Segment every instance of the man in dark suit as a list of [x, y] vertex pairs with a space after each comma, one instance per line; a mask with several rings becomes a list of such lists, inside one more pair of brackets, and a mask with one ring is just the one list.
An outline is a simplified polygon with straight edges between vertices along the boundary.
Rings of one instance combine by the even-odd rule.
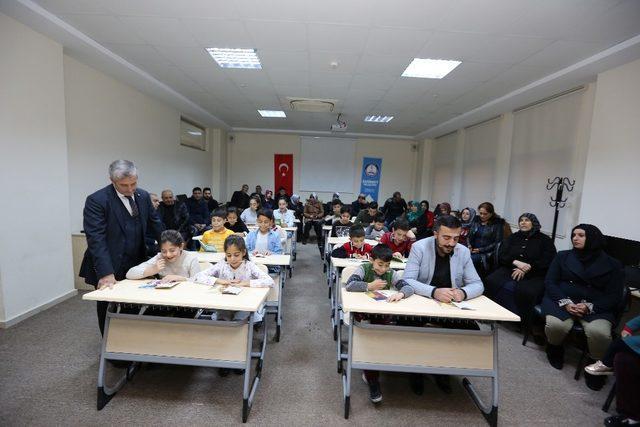
[[[83, 224], [88, 246], [82, 262], [79, 275], [84, 278], [86, 283], [94, 286], [98, 289], [111, 288], [118, 281], [124, 279], [128, 269], [146, 260], [145, 236], [150, 229], [158, 242], [163, 228], [157, 213], [153, 206], [148, 192], [137, 188], [137, 169], [132, 162], [125, 160], [115, 160], [109, 167], [109, 174], [112, 183], [87, 197], [83, 213]], [[99, 326], [102, 334], [104, 330], [104, 325], [108, 303], [98, 302], [97, 307]]]

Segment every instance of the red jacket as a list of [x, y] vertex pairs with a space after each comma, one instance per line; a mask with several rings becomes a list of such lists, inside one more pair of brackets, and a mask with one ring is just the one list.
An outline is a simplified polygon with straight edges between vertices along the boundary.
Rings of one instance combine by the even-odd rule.
[[363, 247], [359, 249], [355, 248], [350, 241], [343, 245], [333, 250], [331, 256], [338, 258], [353, 258], [355, 254], [368, 256], [371, 252], [372, 246], [366, 243], [364, 243]]
[[380, 239], [380, 244], [384, 244], [391, 248], [393, 253], [397, 252], [401, 253], [404, 257], [408, 257], [413, 241], [407, 239], [398, 245], [394, 242], [392, 236], [394, 232], [386, 232]]

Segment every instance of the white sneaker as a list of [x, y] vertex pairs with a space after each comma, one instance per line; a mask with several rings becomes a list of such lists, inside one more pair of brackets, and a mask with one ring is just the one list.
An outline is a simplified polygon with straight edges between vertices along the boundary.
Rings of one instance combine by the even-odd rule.
[[613, 368], [605, 365], [599, 360], [592, 364], [584, 368], [586, 372], [592, 375], [600, 376], [605, 375], [613, 375]]

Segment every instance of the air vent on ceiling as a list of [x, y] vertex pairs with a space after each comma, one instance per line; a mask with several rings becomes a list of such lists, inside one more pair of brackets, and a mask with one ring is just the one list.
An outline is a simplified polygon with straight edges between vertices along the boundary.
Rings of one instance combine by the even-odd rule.
[[295, 111], [314, 112], [331, 112], [334, 110], [337, 100], [333, 99], [320, 99], [300, 98], [296, 98], [288, 97], [288, 102], [289, 100], [291, 110]]

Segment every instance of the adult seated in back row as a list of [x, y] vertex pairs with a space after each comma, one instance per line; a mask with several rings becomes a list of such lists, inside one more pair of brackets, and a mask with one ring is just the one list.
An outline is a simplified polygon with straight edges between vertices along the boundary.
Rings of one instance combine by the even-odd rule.
[[165, 229], [178, 231], [181, 235], [184, 242], [188, 241], [190, 236], [189, 223], [189, 214], [185, 204], [175, 199], [172, 190], [168, 189], [164, 189], [161, 194], [162, 201], [159, 205], [158, 209], [158, 213]]
[[495, 213], [494, 206], [488, 202], [483, 202], [478, 207], [478, 213], [471, 225], [467, 239], [469, 249], [471, 250], [471, 257], [478, 273], [483, 277], [490, 272], [491, 264], [493, 261], [493, 254], [497, 246], [503, 239], [506, 222]]
[[194, 229], [194, 235], [202, 234], [205, 231], [210, 228], [210, 216], [207, 204], [203, 197], [202, 189], [199, 187], [194, 187], [192, 191], [192, 196], [186, 200], [186, 205], [189, 212], [190, 224]]
[[407, 206], [406, 202], [402, 197], [400, 192], [397, 191], [393, 193], [393, 197], [387, 200], [383, 206], [382, 211], [385, 216], [385, 225], [388, 227], [399, 217], [405, 214], [407, 210]]
[[498, 261], [501, 266], [488, 276], [485, 280], [487, 295], [503, 306], [521, 317], [523, 326], [527, 331], [531, 325], [532, 314], [534, 306], [540, 302], [545, 290], [544, 279], [548, 268], [556, 254], [556, 250], [552, 240], [540, 231], [541, 227], [537, 217], [530, 213], [523, 213], [518, 219], [519, 231], [511, 235], [503, 241], [499, 251]]
[[[547, 356], [550, 363], [555, 369], [562, 369], [564, 360], [564, 349], [562, 344], [575, 322], [580, 322], [584, 329], [591, 358], [602, 359], [611, 341], [611, 330], [616, 318], [616, 314], [621, 304], [624, 275], [621, 263], [604, 252], [604, 237], [598, 228], [589, 224], [581, 224], [573, 228], [571, 235], [573, 249], [559, 252], [550, 265], [545, 281], [545, 295], [542, 302], [542, 310], [546, 320], [545, 333], [548, 341]], [[603, 377], [596, 377], [590, 374], [584, 374], [588, 388], [601, 389], [604, 383]]]
[[248, 193], [249, 186], [247, 184], [243, 184], [240, 190], [234, 191], [234, 192], [228, 206], [236, 207], [240, 213], [245, 209], [249, 208], [249, 203], [250, 197]]

